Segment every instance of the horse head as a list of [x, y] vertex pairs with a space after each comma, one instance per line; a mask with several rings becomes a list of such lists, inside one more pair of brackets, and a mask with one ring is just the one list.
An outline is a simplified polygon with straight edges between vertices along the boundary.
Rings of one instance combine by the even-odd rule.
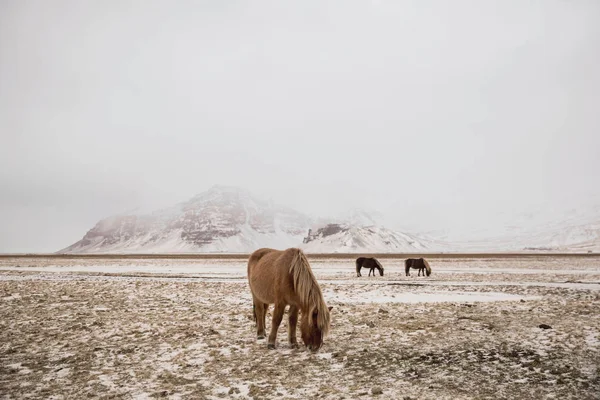
[[329, 328], [330, 312], [333, 307], [327, 307], [322, 310], [320, 315], [317, 308], [312, 308], [307, 314], [303, 313], [302, 319], [300, 325], [302, 339], [305, 345], [312, 351], [317, 351], [323, 345], [323, 339]]
[[374, 264], [375, 262], [375, 267], [378, 269], [380, 276], [384, 276], [384, 268], [383, 266], [377, 259], [373, 258]]
[[423, 258], [421, 258], [422, 261], [426, 271], [426, 275], [429, 276], [431, 275], [431, 268], [428, 262], [428, 261]]

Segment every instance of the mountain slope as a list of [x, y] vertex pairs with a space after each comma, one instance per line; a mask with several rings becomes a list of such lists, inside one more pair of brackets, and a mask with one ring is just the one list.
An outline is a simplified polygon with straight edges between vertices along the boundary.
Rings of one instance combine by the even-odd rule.
[[[340, 217], [312, 219], [303, 214], [287, 208], [275, 206], [254, 196], [242, 189], [220, 186], [215, 187], [173, 207], [147, 214], [129, 214], [110, 217], [100, 221], [78, 242], [60, 251], [60, 253], [98, 253], [215, 252], [248, 253], [262, 247], [280, 248], [301, 247], [308, 252], [391, 252], [431, 250], [432, 240], [420, 239], [415, 236], [390, 230], [375, 224], [378, 217], [360, 210], [354, 210]], [[322, 227], [313, 233], [308, 229], [318, 223]]]
[[540, 216], [533, 213], [518, 214], [513, 217], [511, 223], [503, 225], [501, 234], [492, 235], [487, 232], [479, 232], [478, 236], [486, 239], [455, 241], [456, 247], [462, 251], [487, 251], [491, 249], [501, 251], [531, 251], [600, 252], [600, 207], [593, 207], [580, 210], [571, 210], [567, 214], [555, 213], [549, 217]]
[[334, 218], [312, 218], [288, 208], [277, 206], [255, 197], [246, 190], [216, 185], [209, 190], [173, 207], [147, 214], [133, 213], [109, 217], [100, 221], [77, 242], [58, 252], [63, 253], [155, 253], [159, 252], [248, 253], [262, 247], [282, 248], [299, 247], [310, 253], [339, 253], [440, 252], [548, 251], [600, 252], [600, 207], [571, 212], [560, 218], [555, 214], [543, 218], [535, 214], [509, 215], [511, 223], [492, 226], [492, 230], [472, 232], [472, 239], [442, 240], [433, 235], [415, 235], [388, 229], [378, 223], [384, 217], [360, 210], [355, 210]]
[[264, 246], [285, 247], [294, 246], [301, 242], [310, 225], [310, 219], [302, 214], [282, 207], [278, 207], [254, 197], [248, 192], [242, 189], [220, 186], [215, 187], [171, 208], [144, 215], [126, 215], [110, 217], [99, 222], [78, 242], [60, 251], [64, 253], [108, 253], [129, 252], [134, 253], [157, 252], [248, 252]]
[[312, 253], [325, 253], [329, 252], [350, 253], [361, 253], [412, 252], [427, 251], [431, 245], [427, 241], [408, 234], [392, 231], [383, 227], [377, 226], [365, 226], [346, 224], [329, 224], [313, 232], [309, 232], [309, 234], [304, 240], [301, 248], [307, 252]]

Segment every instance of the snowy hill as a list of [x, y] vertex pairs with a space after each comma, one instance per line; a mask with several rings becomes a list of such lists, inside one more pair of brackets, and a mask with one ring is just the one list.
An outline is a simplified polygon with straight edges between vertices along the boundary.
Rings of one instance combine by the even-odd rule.
[[385, 218], [377, 213], [354, 210], [332, 217], [313, 218], [288, 208], [277, 206], [256, 197], [246, 190], [216, 185], [209, 190], [173, 207], [150, 213], [128, 213], [101, 220], [78, 242], [60, 251], [64, 253], [156, 253], [160, 252], [247, 253], [262, 247], [284, 248], [299, 247], [310, 253], [341, 253], [440, 252], [544, 251], [600, 252], [600, 206], [562, 214], [557, 212], [507, 213], [504, 223], [486, 225], [483, 230], [471, 230], [464, 236], [452, 229], [424, 234], [412, 234], [386, 228], [381, 223]]
[[307, 252], [320, 253], [349, 252], [391, 252], [429, 250], [433, 241], [418, 238], [409, 234], [392, 231], [375, 223], [381, 216], [356, 209], [335, 218], [312, 218], [291, 209], [277, 206], [257, 198], [244, 189], [216, 186], [185, 202], [170, 208], [151, 213], [129, 213], [104, 219], [99, 222], [78, 242], [60, 251], [62, 253], [154, 253], [158, 252], [249, 253], [261, 247], [285, 248], [292, 247], [303, 247]]
[[584, 210], [573, 210], [554, 221], [548, 222], [537, 227], [532, 231], [519, 236], [519, 241], [527, 246], [528, 249], [534, 249], [538, 247], [548, 248], [553, 250], [585, 252], [589, 251], [600, 252], [600, 207], [596, 207]]
[[285, 248], [301, 243], [310, 225], [310, 219], [302, 214], [286, 208], [274, 206], [268, 202], [256, 198], [243, 189], [220, 186], [215, 187], [171, 208], [144, 215], [126, 215], [110, 217], [99, 222], [78, 242], [60, 251], [64, 253], [126, 253], [181, 252], [249, 252], [265, 246]]
[[[550, 251], [573, 252], [600, 252], [600, 207], [596, 206], [565, 212], [542, 210], [544, 211], [522, 213], [508, 216], [506, 222], [496, 227], [494, 231], [482, 230], [474, 230], [469, 233], [471, 237], [452, 241], [458, 251]], [[433, 235], [435, 237], [448, 239], [448, 235]]]
[[361, 252], [372, 253], [403, 252], [428, 251], [429, 244], [422, 239], [403, 233], [392, 231], [383, 227], [377, 226], [366, 226], [346, 224], [329, 224], [313, 232], [312, 230], [304, 240], [301, 248], [307, 252], [312, 253], [326, 253], [330, 252], [351, 253], [357, 253]]

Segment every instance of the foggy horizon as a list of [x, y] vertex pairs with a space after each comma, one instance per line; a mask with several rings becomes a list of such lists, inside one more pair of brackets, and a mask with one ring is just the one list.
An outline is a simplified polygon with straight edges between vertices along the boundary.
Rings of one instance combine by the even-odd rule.
[[188, 4], [157, 1], [91, 4], [72, 1], [1, 2], [0, 7], [0, 222], [0, 252], [54, 252], [80, 239], [100, 219], [140, 207], [148, 211], [172, 206], [216, 185], [242, 187], [264, 198], [310, 215], [333, 216], [355, 208], [384, 214], [383, 226], [412, 232], [442, 230], [460, 232], [485, 228], [494, 229], [523, 213], [538, 212], [558, 217], [574, 208], [585, 210], [600, 205], [598, 178], [600, 138], [600, 3], [592, 1], [502, 2], [457, 1], [450, 4], [440, 0], [428, 3], [374, 1], [370, 2], [234, 3], [212, 2]]

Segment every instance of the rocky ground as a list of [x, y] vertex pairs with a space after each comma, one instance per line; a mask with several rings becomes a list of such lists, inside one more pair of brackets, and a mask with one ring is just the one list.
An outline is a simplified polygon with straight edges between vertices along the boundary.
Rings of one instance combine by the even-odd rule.
[[104, 273], [100, 261], [1, 260], [0, 265], [0, 399], [40, 398], [51, 399], [110, 398], [262, 399], [285, 398], [351, 399], [362, 398], [427, 399], [600, 399], [600, 259], [594, 258], [572, 260], [543, 258], [534, 260], [438, 260], [431, 263], [435, 271], [430, 278], [405, 277], [399, 269], [387, 268], [385, 276], [355, 278], [351, 261], [314, 260], [313, 266], [329, 305], [333, 305], [331, 334], [318, 354], [288, 347], [286, 319], [279, 330], [278, 349], [267, 350], [265, 341], [256, 341], [249, 294], [243, 261], [141, 261], [147, 268], [137, 268], [133, 261], [107, 261]]

